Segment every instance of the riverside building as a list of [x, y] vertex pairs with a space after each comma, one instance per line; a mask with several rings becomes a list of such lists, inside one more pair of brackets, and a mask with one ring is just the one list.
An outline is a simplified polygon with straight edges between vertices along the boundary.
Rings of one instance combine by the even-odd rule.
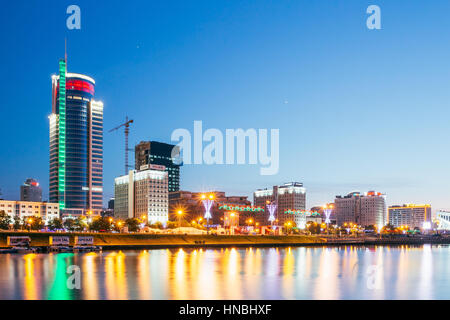
[[[259, 189], [254, 192], [254, 206], [267, 208], [267, 203], [273, 203], [277, 205], [277, 210], [275, 215], [278, 225], [282, 225], [286, 222], [293, 221], [291, 214], [287, 213], [288, 210], [305, 210], [306, 206], [306, 190], [303, 186], [303, 183], [296, 182], [292, 182], [279, 186], [275, 186], [271, 189]], [[266, 208], [266, 213], [264, 217], [263, 225], [269, 225], [269, 214]]]
[[38, 202], [22, 201], [18, 201], [0, 200], [0, 211], [3, 211], [7, 214], [13, 219], [18, 216], [21, 219], [25, 219], [29, 217], [40, 217], [47, 223], [55, 218], [60, 218], [59, 203]]
[[341, 226], [345, 223], [355, 223], [364, 227], [371, 225], [383, 226], [387, 224], [386, 213], [386, 195], [375, 191], [370, 191], [362, 195], [360, 192], [352, 192], [345, 196], [336, 196], [334, 204], [334, 213], [337, 221], [337, 225]]
[[114, 217], [120, 219], [136, 218], [147, 221], [150, 225], [159, 222], [165, 225], [168, 220], [169, 201], [168, 200], [168, 176], [164, 166], [154, 165], [150, 165], [148, 169], [140, 171], [134, 170], [130, 171], [128, 175], [121, 176], [115, 179], [115, 184]]
[[413, 228], [423, 228], [425, 223], [431, 223], [431, 205], [427, 204], [423, 205], [411, 204], [405, 204], [401, 206], [400, 205], [390, 206], [388, 209], [388, 219], [390, 224], [395, 227], [406, 226]]

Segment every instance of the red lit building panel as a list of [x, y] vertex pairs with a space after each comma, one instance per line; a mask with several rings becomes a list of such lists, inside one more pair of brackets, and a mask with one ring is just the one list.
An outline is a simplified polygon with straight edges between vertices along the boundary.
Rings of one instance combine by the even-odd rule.
[[[66, 82], [66, 90], [74, 90], [87, 92], [91, 94], [93, 96], [95, 92], [94, 85], [86, 81], [80, 80], [71, 79], [67, 79]], [[59, 81], [56, 90], [59, 91]]]
[[74, 90], [87, 92], [91, 94], [92, 95], [94, 95], [94, 85], [86, 81], [75, 79], [68, 79], [66, 82], [66, 90]]

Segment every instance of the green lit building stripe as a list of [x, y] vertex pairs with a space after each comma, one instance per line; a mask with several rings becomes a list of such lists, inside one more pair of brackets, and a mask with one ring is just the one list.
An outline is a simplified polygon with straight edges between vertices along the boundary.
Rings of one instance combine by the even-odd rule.
[[65, 152], [66, 130], [66, 64], [65, 60], [60, 60], [59, 65], [59, 98], [58, 102], [59, 108], [59, 121], [58, 126], [59, 130], [58, 153], [58, 185], [59, 203], [60, 209], [65, 209]]

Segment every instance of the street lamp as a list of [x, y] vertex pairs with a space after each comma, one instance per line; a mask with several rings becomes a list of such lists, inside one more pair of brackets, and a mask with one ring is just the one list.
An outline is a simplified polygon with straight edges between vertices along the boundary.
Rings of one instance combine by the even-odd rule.
[[293, 222], [289, 221], [285, 223], [286, 231], [287, 235], [289, 232], [289, 230], [292, 225], [292, 223]]
[[182, 210], [178, 210], [177, 212], [178, 218], [178, 226], [180, 229], [180, 233], [181, 231], [181, 219], [183, 215], [183, 211]]

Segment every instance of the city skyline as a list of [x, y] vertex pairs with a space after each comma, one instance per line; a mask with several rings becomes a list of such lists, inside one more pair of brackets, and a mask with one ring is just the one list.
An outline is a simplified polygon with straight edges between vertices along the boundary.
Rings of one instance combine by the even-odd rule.
[[[68, 69], [91, 76], [97, 80], [96, 99], [105, 101], [104, 148], [104, 205], [114, 194], [114, 178], [122, 174], [123, 162], [122, 136], [106, 132], [121, 123], [127, 115], [135, 120], [130, 135], [131, 148], [144, 140], [172, 143], [170, 133], [177, 128], [192, 128], [193, 120], [202, 120], [207, 128], [280, 128], [280, 172], [273, 176], [259, 176], [258, 166], [192, 165], [182, 167], [181, 190], [198, 191], [223, 190], [232, 195], [251, 195], [254, 190], [291, 181], [301, 181], [307, 189], [307, 208], [332, 201], [336, 195], [344, 195], [356, 189], [362, 191], [379, 190], [387, 195], [387, 205], [400, 205], [404, 203], [430, 203], [434, 211], [450, 207], [446, 199], [450, 175], [445, 160], [449, 154], [443, 147], [449, 132], [444, 122], [449, 111], [444, 107], [450, 96], [446, 89], [450, 83], [446, 76], [449, 66], [442, 53], [448, 46], [442, 41], [428, 36], [446, 24], [445, 19], [426, 19], [426, 23], [411, 27], [400, 19], [425, 19], [413, 2], [405, 6], [383, 2], [383, 29], [375, 34], [365, 28], [364, 5], [351, 3], [325, 7], [311, 4], [280, 4], [270, 26], [263, 22], [270, 9], [263, 6], [255, 13], [251, 4], [229, 7], [226, 15], [205, 4], [201, 10], [181, 3], [174, 5], [140, 3], [148, 11], [126, 8], [122, 14], [117, 3], [101, 9], [81, 0], [83, 23], [81, 31], [50, 30], [56, 25], [63, 24], [65, 19], [45, 21], [32, 31], [12, 22], [24, 14], [34, 19], [44, 19], [66, 8], [65, 2], [38, 14], [36, 1], [27, 7], [9, 3], [11, 17], [1, 16], [2, 23], [11, 23], [24, 32], [49, 34], [43, 45], [32, 37], [26, 37], [21, 44], [6, 34], [5, 46], [18, 45], [15, 55], [3, 51], [2, 58], [9, 60], [2, 84], [5, 119], [21, 119], [5, 123], [0, 132], [4, 136], [15, 136], [13, 141], [2, 139], [2, 150], [10, 150], [2, 159], [0, 187], [5, 199], [18, 199], [20, 183], [32, 176], [42, 183], [43, 199], [48, 199], [48, 117], [51, 104], [49, 78], [56, 70], [56, 62], [64, 53], [64, 37], [68, 38]], [[449, 4], [439, 4], [429, 9], [435, 16], [443, 15]], [[128, 26], [110, 24], [110, 12], [128, 22]], [[121, 44], [121, 53], [114, 52], [111, 42], [116, 37]], [[32, 81], [28, 95], [19, 94], [18, 89]], [[97, 33], [106, 34], [105, 39], [94, 38]], [[142, 19], [127, 20], [131, 13]], [[417, 37], [421, 39], [421, 46], [414, 44]], [[24, 70], [20, 60], [29, 62]], [[274, 56], [268, 67], [264, 61]], [[170, 24], [177, 22], [187, 30]], [[401, 34], [403, 41], [393, 43]], [[184, 15], [183, 7], [193, 15]], [[168, 15], [166, 8], [176, 9]], [[309, 13], [321, 19], [308, 18]], [[226, 44], [214, 38], [221, 36]], [[162, 14], [159, 19], [146, 19]], [[180, 42], [187, 44], [180, 51]], [[421, 56], [433, 57], [424, 61]], [[27, 46], [37, 49], [25, 51]]]

